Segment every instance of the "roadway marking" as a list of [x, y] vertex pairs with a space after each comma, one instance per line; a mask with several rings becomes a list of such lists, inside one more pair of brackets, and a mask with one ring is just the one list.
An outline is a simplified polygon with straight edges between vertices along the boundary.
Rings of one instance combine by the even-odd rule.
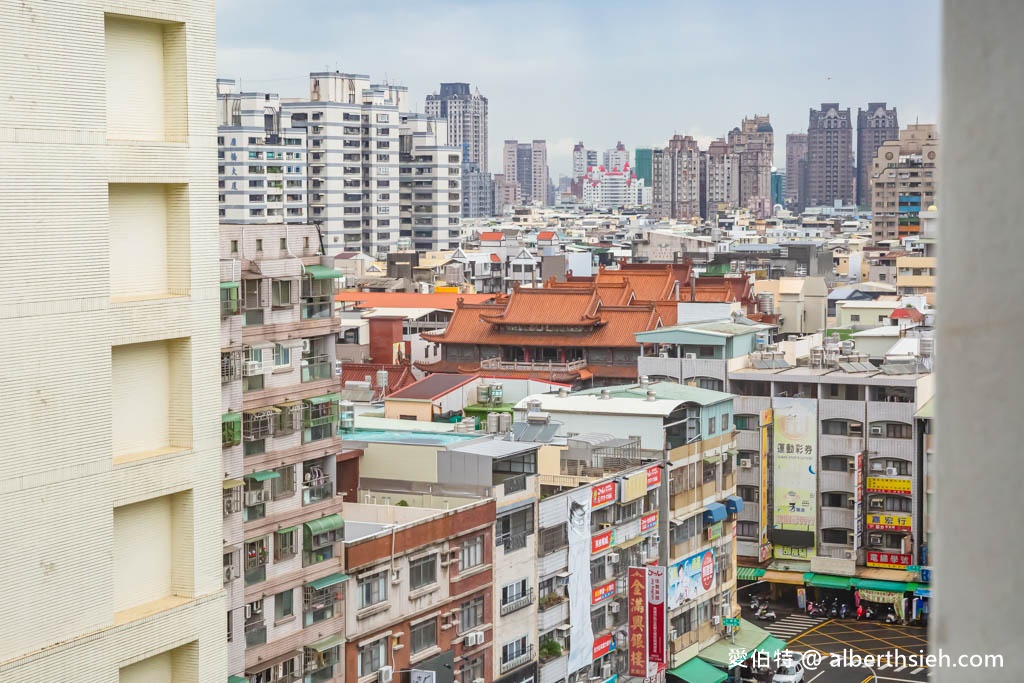
[[809, 680], [808, 683], [812, 683], [818, 678], [826, 672], [822, 671], [819, 671], [816, 675]]
[[902, 671], [907, 668], [907, 665], [903, 665], [899, 667], [894, 669], [894, 673]]
[[917, 674], [923, 670], [923, 667], [919, 667], [909, 672], [909, 674], [913, 675]]

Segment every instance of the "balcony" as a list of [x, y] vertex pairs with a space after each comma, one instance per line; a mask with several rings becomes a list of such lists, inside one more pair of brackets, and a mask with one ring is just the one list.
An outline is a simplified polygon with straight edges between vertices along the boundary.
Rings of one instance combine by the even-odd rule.
[[854, 525], [854, 511], [848, 508], [821, 507], [821, 528], [836, 528], [853, 529]]
[[526, 490], [527, 486], [527, 474], [521, 474], [506, 478], [503, 482], [504, 495], [508, 495]]
[[576, 360], [563, 363], [557, 362], [526, 362], [504, 361], [500, 359], [493, 358], [481, 360], [480, 367], [485, 370], [514, 371], [563, 372], [572, 372], [584, 369], [587, 365], [587, 360]]
[[500, 612], [501, 616], [505, 616], [533, 604], [534, 600], [534, 589], [530, 588], [526, 594], [516, 599], [510, 601], [506, 603], [502, 603], [500, 607]]
[[820, 473], [819, 486], [819, 490], [826, 491], [839, 491], [854, 492], [854, 474], [848, 471], [842, 471], [822, 470]]
[[267, 630], [264, 621], [260, 621], [246, 624], [244, 626], [246, 647], [253, 647], [267, 643]]
[[302, 359], [302, 382], [318, 381], [322, 380], [331, 379], [333, 375], [333, 369], [331, 361], [327, 355], [319, 355]]
[[527, 545], [528, 534], [525, 532], [513, 532], [499, 537], [497, 540], [497, 546], [503, 546], [505, 553], [509, 553], [524, 549]]
[[567, 622], [569, 618], [568, 605], [568, 600], [562, 594], [550, 593], [540, 599], [538, 607], [539, 611], [538, 616], [538, 627], [540, 632], [546, 632], [559, 625]]
[[514, 670], [530, 662], [534, 659], [534, 645], [529, 645], [523, 653], [515, 657], [502, 661], [500, 665], [500, 671], [502, 675]]
[[302, 298], [300, 308], [302, 320], [314, 320], [331, 319], [333, 312], [333, 295], [325, 296], [311, 296]]
[[333, 481], [327, 480], [325, 482], [302, 487], [302, 495], [303, 505], [307, 505], [317, 503], [332, 498], [334, 493]]

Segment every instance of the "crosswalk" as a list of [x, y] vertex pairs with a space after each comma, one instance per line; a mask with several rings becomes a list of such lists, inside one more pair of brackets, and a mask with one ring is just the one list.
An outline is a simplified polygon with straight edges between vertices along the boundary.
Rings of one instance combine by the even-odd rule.
[[803, 614], [795, 613], [770, 623], [758, 622], [758, 626], [764, 629], [773, 635], [784, 640], [793, 638], [827, 620], [824, 618], [807, 616]]

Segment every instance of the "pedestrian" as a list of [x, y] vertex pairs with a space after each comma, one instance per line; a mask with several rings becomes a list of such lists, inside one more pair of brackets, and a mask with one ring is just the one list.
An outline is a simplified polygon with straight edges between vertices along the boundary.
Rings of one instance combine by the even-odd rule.
[[857, 620], [861, 620], [863, 616], [864, 610], [863, 606], [860, 604], [858, 604], [856, 610], [856, 618]]

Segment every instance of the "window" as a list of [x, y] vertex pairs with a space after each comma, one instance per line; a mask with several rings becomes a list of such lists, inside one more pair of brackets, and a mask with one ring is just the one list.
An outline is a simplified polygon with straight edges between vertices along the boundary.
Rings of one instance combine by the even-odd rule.
[[839, 508], [846, 507], [846, 502], [848, 494], [842, 493], [822, 493], [822, 506], [825, 507]]
[[387, 638], [382, 638], [359, 648], [358, 653], [358, 677], [366, 676], [379, 670], [385, 664], [384, 654]]
[[484, 662], [482, 656], [470, 659], [464, 659], [460, 665], [460, 681], [473, 681], [479, 679], [484, 680]]
[[430, 619], [415, 625], [410, 628], [410, 649], [411, 653], [418, 653], [433, 647], [437, 646], [437, 624], [435, 619]]
[[751, 521], [741, 521], [737, 523], [737, 536], [748, 538], [756, 538], [758, 535], [758, 523]]
[[826, 471], [837, 471], [844, 472], [848, 471], [849, 463], [850, 461], [848, 456], [826, 456], [822, 458], [822, 469]]
[[231, 240], [230, 243], [230, 253], [235, 254], [239, 253], [238, 252], [238, 240]]
[[714, 357], [715, 353], [713, 346], [698, 346], [698, 356], [702, 358], [710, 358]]
[[359, 600], [358, 605], [359, 609], [366, 608], [384, 601], [388, 599], [387, 584], [387, 571], [383, 571], [358, 580], [358, 587]]
[[712, 416], [712, 418], [708, 418], [707, 423], [707, 431], [705, 437], [711, 436], [715, 431], [715, 420]]
[[462, 603], [460, 607], [459, 624], [459, 632], [462, 633], [477, 627], [484, 623], [484, 597], [478, 597]]
[[561, 549], [567, 546], [567, 524], [563, 523], [555, 527], [541, 530], [540, 537], [540, 546], [539, 553], [541, 557]]
[[601, 581], [607, 579], [607, 562], [603, 556], [590, 561], [590, 575], [591, 581]]
[[409, 565], [410, 579], [410, 589], [414, 590], [437, 582], [437, 553], [419, 559], [411, 561]]
[[726, 413], [721, 416], [721, 426], [720, 431], [725, 432], [729, 430], [729, 426], [730, 424], [729, 420], [730, 414]]
[[860, 315], [858, 314], [851, 314], [850, 318], [851, 322], [859, 322], [860, 320]]
[[310, 245], [309, 241], [309, 237], [308, 236], [303, 238], [303, 246], [304, 250], [308, 250]]
[[293, 284], [291, 280], [276, 279], [272, 281], [272, 307], [287, 307], [292, 305], [292, 286]]
[[[293, 556], [297, 553], [297, 527], [290, 528], [275, 532], [274, 541], [274, 553], [275, 561], [279, 561], [287, 559]], [[287, 469], [292, 470], [292, 468]]]
[[[502, 588], [502, 596], [501, 605], [507, 605], [517, 601], [527, 596], [527, 579], [523, 579], [507, 585]], [[604, 562], [603, 558], [599, 561]]]
[[505, 664], [524, 656], [527, 652], [528, 645], [526, 636], [524, 636], [502, 646], [502, 663]]
[[758, 429], [758, 416], [754, 415], [734, 415], [734, 423], [737, 430], [746, 431], [752, 431]]
[[275, 344], [274, 355], [274, 363], [276, 368], [291, 366], [290, 355], [290, 349], [280, 344]]
[[290, 589], [275, 595], [274, 599], [275, 609], [275, 620], [279, 621], [282, 619], [293, 616], [293, 597], [294, 591]]
[[483, 564], [484, 560], [483, 552], [484, 540], [482, 535], [463, 542], [460, 552], [460, 560], [459, 571], [464, 571]]
[[257, 237], [256, 242], [256, 251], [258, 252], [262, 252], [263, 248], [263, 240]]
[[822, 543], [828, 543], [846, 545], [848, 540], [848, 531], [844, 529], [822, 529]]
[[755, 502], [759, 501], [759, 488], [755, 486], [744, 486], [742, 485], [737, 487], [737, 494], [746, 502]]

